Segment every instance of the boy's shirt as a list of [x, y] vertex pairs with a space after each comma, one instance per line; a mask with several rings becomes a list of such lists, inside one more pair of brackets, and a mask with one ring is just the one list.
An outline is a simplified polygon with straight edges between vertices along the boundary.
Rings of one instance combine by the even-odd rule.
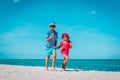
[[[56, 44], [57, 38], [58, 36], [56, 31], [54, 29], [54, 37], [49, 41], [47, 43], [45, 47], [50, 48], [54, 48], [54, 47]], [[53, 30], [51, 30], [47, 32], [47, 37], [46, 37], [47, 39], [50, 35], [51, 37], [52, 31]]]

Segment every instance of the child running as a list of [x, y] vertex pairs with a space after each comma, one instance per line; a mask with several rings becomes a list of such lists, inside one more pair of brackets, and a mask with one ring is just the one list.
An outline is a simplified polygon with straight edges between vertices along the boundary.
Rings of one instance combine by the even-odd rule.
[[72, 48], [72, 44], [70, 40], [68, 39], [70, 38], [68, 34], [69, 33], [63, 33], [62, 36], [62, 41], [60, 42], [60, 46], [56, 47], [59, 48], [61, 48], [61, 52], [63, 57], [64, 57], [64, 60], [62, 64], [62, 68], [65, 72], [66, 68], [66, 63], [67, 63], [69, 59], [68, 55], [69, 53], [69, 49]]
[[47, 33], [47, 35], [46, 39], [47, 43], [45, 47], [47, 55], [46, 58], [46, 69], [48, 72], [48, 63], [51, 55], [53, 55], [52, 68], [52, 70], [56, 70], [54, 66], [56, 61], [56, 48], [55, 47], [57, 43], [57, 32], [55, 31], [56, 25], [55, 23], [50, 23], [49, 28], [50, 29]]

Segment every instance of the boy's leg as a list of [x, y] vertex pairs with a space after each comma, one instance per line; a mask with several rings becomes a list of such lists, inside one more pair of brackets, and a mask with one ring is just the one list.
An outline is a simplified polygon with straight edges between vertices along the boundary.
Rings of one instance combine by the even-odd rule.
[[48, 72], [48, 64], [50, 56], [47, 56], [46, 59], [46, 69]]
[[56, 59], [56, 52], [53, 52], [53, 56], [52, 65], [52, 70], [55, 70], [55, 66], [54, 68], [55, 65]]

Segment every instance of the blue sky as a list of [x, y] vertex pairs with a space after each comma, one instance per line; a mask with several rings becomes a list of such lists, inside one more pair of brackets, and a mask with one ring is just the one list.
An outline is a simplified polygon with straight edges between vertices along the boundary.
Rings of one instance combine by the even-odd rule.
[[[61, 39], [61, 35], [64, 31], [70, 34], [70, 38], [72, 42], [73, 46], [73, 47], [70, 51], [70, 59], [120, 59], [120, 6], [120, 1], [118, 0], [28, 0], [0, 0], [0, 59], [44, 59], [46, 55], [44, 47], [46, 43], [45, 39], [46, 33], [49, 29], [48, 26], [50, 22], [56, 22], [57, 26], [56, 30], [58, 33], [58, 46]], [[60, 50], [57, 50], [57, 58], [59, 59], [63, 58], [61, 55]]]

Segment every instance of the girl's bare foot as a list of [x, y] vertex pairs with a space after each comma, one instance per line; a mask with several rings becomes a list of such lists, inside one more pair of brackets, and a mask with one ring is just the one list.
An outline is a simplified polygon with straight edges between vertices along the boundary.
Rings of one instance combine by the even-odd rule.
[[62, 70], [64, 70], [65, 72], [66, 69], [63, 63], [62, 66]]
[[63, 71], [66, 71], [66, 68], [62, 68]]

